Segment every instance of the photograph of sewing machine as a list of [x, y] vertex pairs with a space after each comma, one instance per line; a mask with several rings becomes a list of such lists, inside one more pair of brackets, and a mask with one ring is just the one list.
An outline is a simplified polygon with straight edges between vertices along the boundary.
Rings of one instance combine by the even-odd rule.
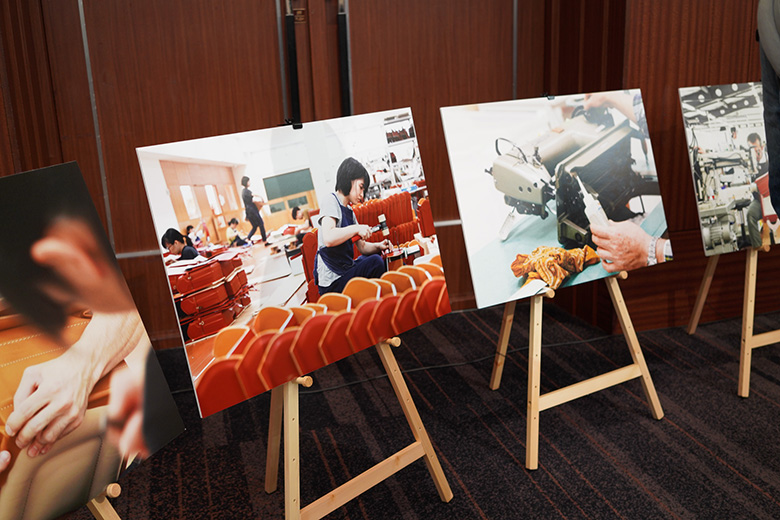
[[303, 128], [279, 127], [138, 148], [137, 153], [179, 323], [201, 414], [205, 417], [378, 343], [449, 311], [449, 304], [441, 264], [433, 265], [438, 256], [438, 247], [411, 110], [407, 108], [303, 124]]
[[763, 95], [761, 83], [732, 84], [681, 88], [679, 92], [705, 255], [710, 256], [761, 246], [762, 242], [775, 243], [775, 233], [778, 227], [778, 218], [769, 200], [768, 179], [768, 154], [766, 149], [763, 113]]
[[441, 112], [454, 183], [478, 307], [484, 307], [535, 295], [547, 287], [555, 289], [606, 277], [616, 271], [633, 269], [671, 259], [671, 245], [666, 237], [666, 223], [640, 92], [631, 90], [512, 101], [442, 108]]

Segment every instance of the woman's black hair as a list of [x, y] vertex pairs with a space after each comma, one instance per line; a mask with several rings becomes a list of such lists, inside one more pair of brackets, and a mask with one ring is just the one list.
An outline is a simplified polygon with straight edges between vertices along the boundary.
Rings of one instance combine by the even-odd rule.
[[352, 157], [348, 157], [342, 162], [337, 171], [336, 182], [335, 189], [344, 195], [348, 195], [350, 193], [353, 181], [360, 179], [364, 180], [364, 197], [367, 192], [370, 184], [370, 179], [366, 168], [358, 161]]
[[188, 237], [183, 235], [177, 230], [173, 228], [169, 228], [162, 236], [161, 240], [161, 244], [163, 248], [167, 249], [169, 245], [170, 245], [177, 241], [182, 243], [188, 246], [193, 246], [192, 242]]
[[228, 221], [228, 225], [236, 224], [237, 226], [239, 223], [239, 221], [235, 218], [231, 218], [229, 222]]
[[245, 187], [246, 188], [250, 180], [251, 179], [247, 176], [243, 176], [241, 180], [241, 185]]
[[194, 227], [193, 225], [189, 225], [187, 226], [186, 227], [186, 234], [190, 234], [189, 233]]
[[301, 211], [299, 206], [295, 206], [292, 210], [292, 217], [294, 220], [296, 219], [299, 212]]

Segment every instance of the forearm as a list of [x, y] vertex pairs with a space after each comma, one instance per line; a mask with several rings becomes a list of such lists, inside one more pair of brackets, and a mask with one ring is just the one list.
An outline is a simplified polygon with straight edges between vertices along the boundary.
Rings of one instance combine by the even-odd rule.
[[359, 228], [356, 224], [344, 227], [336, 227], [328, 228], [324, 227], [319, 231], [323, 233], [323, 242], [326, 247], [332, 247], [337, 246], [351, 239], [358, 234]]
[[134, 310], [126, 313], [96, 313], [93, 317], [79, 340], [67, 350], [64, 356], [75, 360], [85, 368], [84, 373], [92, 386], [101, 378], [109, 372], [137, 346], [146, 339], [146, 334], [138, 312]]
[[382, 243], [367, 242], [363, 240], [359, 240], [357, 244], [358, 249], [362, 255], [369, 255], [378, 254], [382, 252]]

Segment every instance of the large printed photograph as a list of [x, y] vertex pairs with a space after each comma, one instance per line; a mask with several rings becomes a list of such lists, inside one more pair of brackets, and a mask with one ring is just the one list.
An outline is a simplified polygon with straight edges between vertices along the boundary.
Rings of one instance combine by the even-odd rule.
[[441, 114], [477, 305], [481, 308], [537, 295], [543, 292], [603, 278], [619, 271], [630, 270], [667, 261], [672, 253], [640, 91], [630, 90], [501, 102], [441, 108]]
[[104, 491], [131, 460], [146, 457], [183, 432], [183, 424], [148, 338], [76, 162], [0, 178], [0, 243], [0, 362], [0, 519], [40, 519], [56, 517], [80, 507]]
[[763, 120], [763, 95], [761, 83], [736, 83], [732, 84], [679, 88], [679, 93], [704, 250], [706, 257], [761, 246], [763, 242], [771, 243], [778, 226], [778, 219], [770, 201], [768, 183], [768, 167], [769, 161]]
[[412, 328], [450, 310], [412, 114], [409, 108], [305, 124], [299, 130], [289, 126], [139, 148], [137, 152], [184, 342], [190, 370], [202, 416], [210, 415]]

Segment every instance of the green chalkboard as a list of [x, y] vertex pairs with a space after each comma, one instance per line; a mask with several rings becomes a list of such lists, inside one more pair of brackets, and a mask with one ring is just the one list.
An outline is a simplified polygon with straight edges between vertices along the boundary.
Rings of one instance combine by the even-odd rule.
[[303, 192], [309, 191], [314, 189], [309, 168], [262, 179], [263, 180], [268, 200], [272, 200]]

